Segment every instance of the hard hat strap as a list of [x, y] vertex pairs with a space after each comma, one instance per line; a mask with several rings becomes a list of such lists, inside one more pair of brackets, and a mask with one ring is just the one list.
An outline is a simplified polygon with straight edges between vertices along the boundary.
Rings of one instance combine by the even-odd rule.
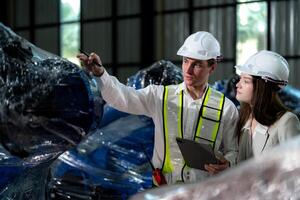
[[283, 85], [283, 86], [287, 85], [288, 81], [282, 80], [276, 80], [266, 76], [262, 76], [261, 78], [266, 81], [268, 81], [274, 83], [278, 85]]
[[217, 62], [221, 62], [223, 59], [224, 58], [223, 55], [219, 55], [221, 56], [217, 56], [216, 59]]

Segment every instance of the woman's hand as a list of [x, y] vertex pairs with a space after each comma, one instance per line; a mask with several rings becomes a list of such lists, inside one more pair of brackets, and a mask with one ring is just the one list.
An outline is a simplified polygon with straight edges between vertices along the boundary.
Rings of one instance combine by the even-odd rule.
[[83, 65], [87, 71], [91, 72], [94, 76], [102, 76], [103, 72], [104, 74], [104, 69], [102, 65], [101, 59], [100, 58], [97, 54], [93, 53], [92, 53], [88, 56], [87, 56], [84, 54], [81, 53], [77, 55], [77, 57], [83, 64]]

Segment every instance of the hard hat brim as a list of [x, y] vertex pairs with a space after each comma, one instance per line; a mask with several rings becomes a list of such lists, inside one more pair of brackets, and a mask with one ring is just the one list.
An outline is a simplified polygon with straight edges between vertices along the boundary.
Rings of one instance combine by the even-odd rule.
[[243, 65], [237, 65], [235, 66], [236, 72], [237, 75], [241, 75], [243, 73], [250, 75], [252, 75], [256, 76], [256, 74], [252, 73], [248, 68]]
[[218, 57], [216, 56], [206, 56], [198, 54], [196, 54], [192, 52], [186, 51], [182, 51], [180, 48], [177, 53], [177, 55], [184, 57], [190, 58], [198, 60], [206, 60], [215, 59]]
[[282, 80], [277, 80], [267, 76], [264, 76], [251, 72], [249, 68], [243, 65], [237, 65], [235, 66], [236, 72], [237, 75], [245, 74], [253, 76], [258, 76], [267, 81], [272, 82], [280, 86], [284, 86], [287, 85], [288, 81]]

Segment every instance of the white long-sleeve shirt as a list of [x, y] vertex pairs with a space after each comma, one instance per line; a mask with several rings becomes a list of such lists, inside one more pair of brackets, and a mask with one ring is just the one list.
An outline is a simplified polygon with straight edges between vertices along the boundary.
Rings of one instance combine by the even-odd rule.
[[[152, 160], [154, 166], [158, 168], [162, 167], [164, 156], [164, 138], [162, 112], [162, 102], [164, 87], [160, 85], [149, 85], [148, 87], [138, 90], [120, 83], [115, 77], [111, 76], [105, 71], [103, 75], [99, 78], [97, 76], [96, 80], [100, 86], [101, 92], [104, 100], [111, 106], [121, 111], [138, 115], [144, 115], [152, 118], [155, 125], [154, 150]], [[215, 152], [221, 152], [230, 163], [232, 166], [236, 164], [237, 152], [237, 140], [234, 135], [235, 127], [238, 117], [238, 113], [234, 104], [226, 97], [225, 101], [218, 135], [216, 141], [215, 148]], [[178, 85], [178, 90], [182, 89], [184, 90], [183, 121], [183, 131], [185, 138], [192, 139], [196, 127], [199, 110], [202, 104], [202, 98], [194, 100], [189, 94], [184, 83]], [[199, 179], [198, 175], [193, 176], [191, 172], [186, 180], [195, 181]]]

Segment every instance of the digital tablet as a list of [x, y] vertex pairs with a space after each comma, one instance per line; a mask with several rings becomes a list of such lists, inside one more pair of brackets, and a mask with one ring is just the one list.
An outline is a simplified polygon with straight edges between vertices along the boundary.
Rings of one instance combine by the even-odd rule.
[[196, 142], [196, 141], [180, 138], [177, 137], [176, 140], [181, 152], [187, 166], [193, 168], [204, 170], [204, 165], [207, 164], [217, 164], [218, 162], [217, 158], [216, 158], [212, 147], [210, 143], [203, 140], [199, 141]]

